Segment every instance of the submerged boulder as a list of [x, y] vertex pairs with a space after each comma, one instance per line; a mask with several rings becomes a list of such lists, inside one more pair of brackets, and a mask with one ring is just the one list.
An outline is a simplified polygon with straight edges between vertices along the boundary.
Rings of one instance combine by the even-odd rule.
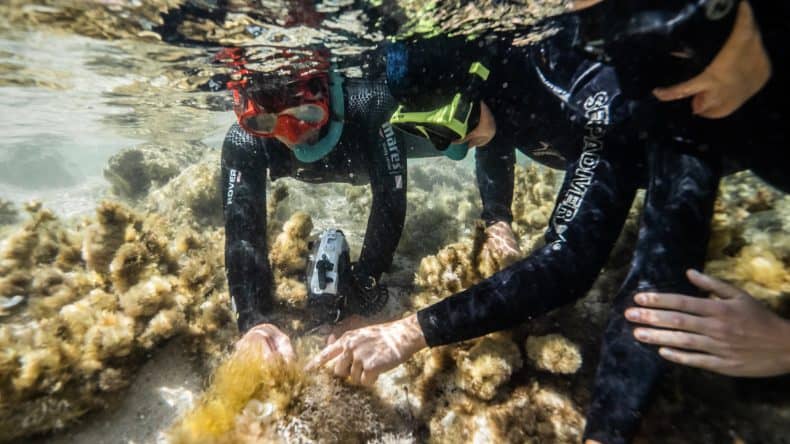
[[12, 202], [0, 198], [0, 225], [9, 225], [17, 222], [18, 218], [18, 213]]
[[104, 176], [111, 184], [112, 193], [126, 198], [137, 199], [147, 194], [150, 189], [163, 185], [180, 173], [190, 165], [198, 161], [210, 149], [200, 142], [192, 142], [176, 141], [165, 145], [157, 143], [146, 143], [132, 147], [125, 148], [110, 158], [104, 172]]

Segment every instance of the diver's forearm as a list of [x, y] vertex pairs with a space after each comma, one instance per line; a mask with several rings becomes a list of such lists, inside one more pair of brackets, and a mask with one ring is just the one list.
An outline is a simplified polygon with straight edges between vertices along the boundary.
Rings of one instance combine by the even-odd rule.
[[221, 168], [222, 178], [221, 187], [225, 232], [225, 269], [233, 307], [237, 313], [239, 329], [244, 332], [263, 320], [263, 314], [272, 307], [270, 290], [271, 278], [266, 241], [266, 156], [260, 142], [242, 130], [238, 125], [234, 124], [228, 132], [223, 143]]
[[443, 345], [470, 339], [513, 327], [533, 317], [539, 316], [582, 297], [591, 286], [610, 250], [605, 246], [592, 252], [591, 257], [574, 251], [568, 246], [555, 250], [553, 245], [547, 245], [527, 258], [475, 285], [418, 312], [417, 317], [427, 342], [431, 346]]

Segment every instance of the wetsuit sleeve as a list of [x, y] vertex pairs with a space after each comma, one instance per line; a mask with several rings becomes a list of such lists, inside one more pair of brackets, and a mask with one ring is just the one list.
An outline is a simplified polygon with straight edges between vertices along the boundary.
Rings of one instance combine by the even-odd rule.
[[475, 149], [476, 173], [477, 182], [483, 206], [481, 217], [488, 225], [501, 221], [511, 223], [513, 219], [511, 208], [513, 196], [515, 155], [515, 150], [512, 145], [495, 138], [487, 147]]
[[377, 130], [371, 139], [369, 161], [369, 170], [372, 195], [372, 204], [364, 239], [364, 243], [355, 270], [357, 274], [371, 276], [378, 280], [383, 272], [387, 271], [391, 264], [404, 227], [406, 208], [406, 163], [405, 144], [400, 136], [389, 123], [384, 123]]
[[636, 161], [629, 156], [636, 150], [604, 150], [598, 129], [592, 129], [586, 140], [586, 149], [578, 159], [569, 165], [546, 235], [547, 245], [535, 251], [527, 258], [497, 273], [478, 284], [418, 312], [418, 319], [428, 344], [434, 346], [465, 340], [512, 327], [532, 317], [538, 316], [585, 295], [604, 265], [623, 225], [637, 188]]
[[259, 139], [253, 137], [234, 124], [227, 134], [223, 144], [221, 161], [223, 206], [226, 232], [225, 249], [225, 267], [231, 299], [238, 317], [239, 330], [243, 332], [263, 321], [263, 314], [271, 308], [271, 273], [267, 255], [266, 234], [266, 155], [263, 145]]
[[643, 410], [647, 407], [656, 384], [668, 363], [657, 354], [655, 347], [639, 343], [633, 336], [634, 325], [624, 319], [625, 310], [634, 305], [633, 294], [646, 290], [699, 295], [699, 291], [686, 280], [685, 271], [689, 268], [702, 269], [710, 233], [711, 219], [721, 171], [718, 159], [696, 157], [677, 149], [662, 147], [651, 147], [648, 154], [649, 182], [638, 240], [628, 275], [616, 297], [609, 322], [604, 334], [602, 350], [595, 381], [592, 401], [588, 414], [585, 434], [586, 438], [610, 444], [629, 443], [639, 423]]

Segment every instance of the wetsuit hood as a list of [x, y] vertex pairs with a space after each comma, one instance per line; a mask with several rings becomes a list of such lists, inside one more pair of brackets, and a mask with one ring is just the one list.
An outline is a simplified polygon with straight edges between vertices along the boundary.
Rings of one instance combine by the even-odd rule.
[[635, 98], [649, 96], [653, 88], [678, 83], [699, 74], [712, 60], [727, 40], [732, 30], [738, 8], [736, 0], [607, 0], [580, 13], [583, 45], [586, 51], [593, 53], [615, 66], [624, 92], [627, 96]]

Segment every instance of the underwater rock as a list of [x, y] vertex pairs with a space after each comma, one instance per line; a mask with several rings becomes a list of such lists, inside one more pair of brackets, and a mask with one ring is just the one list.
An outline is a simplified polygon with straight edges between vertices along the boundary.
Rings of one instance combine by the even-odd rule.
[[306, 271], [307, 253], [309, 252], [307, 240], [312, 230], [313, 226], [311, 217], [306, 212], [296, 212], [291, 217], [282, 227], [282, 232], [276, 236], [271, 248], [269, 255], [274, 271], [283, 275]]
[[[426, 306], [442, 298], [463, 290], [513, 263], [517, 258], [499, 258], [483, 247], [486, 235], [482, 224], [473, 222], [478, 213], [464, 215], [464, 220], [455, 222], [461, 227], [466, 226], [469, 236], [459, 242], [444, 246], [436, 255], [425, 256], [421, 261], [414, 280], [415, 284], [425, 290], [412, 298], [412, 307], [418, 309]], [[516, 179], [512, 209], [514, 218], [512, 226], [515, 234], [519, 240], [522, 253], [526, 255], [541, 242], [553, 207], [557, 184], [557, 177], [554, 171], [544, 167], [530, 165], [523, 167], [517, 164], [515, 175]], [[444, 178], [439, 173], [429, 169], [430, 174], [417, 169], [420, 173], [411, 175], [416, 187], [425, 182], [434, 188], [435, 184], [433, 177]], [[479, 195], [466, 197], [479, 202]], [[450, 207], [442, 210], [454, 214]], [[452, 186], [464, 186], [458, 182]], [[461, 234], [456, 230], [456, 237]]]
[[8, 225], [16, 223], [18, 220], [18, 213], [13, 203], [4, 199], [0, 198], [0, 225]]
[[422, 301], [423, 298], [414, 299], [413, 304], [416, 309], [422, 308], [442, 298], [460, 291], [478, 282], [480, 277], [473, 264], [472, 247], [469, 243], [456, 243], [442, 248], [436, 255], [424, 257], [420, 264], [419, 269], [415, 276], [415, 284], [426, 290], [428, 300]]
[[89, 269], [99, 274], [105, 274], [109, 271], [109, 267], [114, 258], [115, 253], [126, 240], [127, 228], [134, 230], [130, 225], [132, 221], [132, 216], [129, 210], [119, 203], [103, 201], [96, 210], [97, 217], [95, 221], [86, 226], [82, 249], [82, 257]]
[[715, 207], [712, 238], [709, 247], [706, 271], [743, 289], [780, 314], [790, 315], [790, 233], [790, 197], [775, 190], [751, 174], [744, 172], [726, 177], [722, 182]]
[[41, 141], [41, 145], [32, 142], [29, 146], [14, 145], [3, 149], [0, 153], [0, 182], [28, 189], [36, 189], [74, 186], [78, 181], [75, 175], [76, 168], [72, 167], [62, 154], [49, 147], [49, 141]]
[[[417, 309], [422, 308], [450, 295], [458, 292], [475, 284], [510, 265], [520, 258], [514, 257], [501, 258], [484, 247], [486, 236], [484, 225], [479, 221], [473, 225], [471, 237], [444, 247], [437, 254], [425, 256], [421, 261], [413, 283], [424, 290], [412, 298], [412, 308]], [[521, 225], [519, 230], [523, 235], [522, 240], [531, 236], [538, 236], [538, 232], [542, 234], [545, 229], [545, 224], [537, 224], [531, 228]]]
[[182, 173], [184, 169], [198, 161], [210, 149], [200, 142], [193, 142], [179, 141], [163, 145], [158, 143], [146, 143], [123, 149], [110, 158], [104, 170], [104, 177], [111, 183], [111, 191], [117, 195], [125, 198], [136, 199], [143, 197], [151, 190], [165, 184], [171, 179]]
[[165, 185], [150, 192], [145, 200], [145, 210], [168, 214], [169, 218], [176, 221], [180, 224], [195, 223], [200, 225], [221, 226], [223, 223], [219, 151], [210, 151], [202, 157], [200, 161], [184, 169]]
[[580, 443], [585, 422], [580, 409], [576, 407], [572, 399], [555, 390], [533, 381], [531, 385], [518, 387], [501, 401], [485, 403], [471, 398], [461, 398], [451, 401], [446, 409], [438, 409], [429, 423], [430, 442], [445, 443], [467, 442], [536, 443]]
[[569, 374], [577, 373], [582, 364], [582, 357], [578, 346], [561, 335], [555, 334], [537, 337], [533, 336], [528, 337], [526, 344], [526, 350], [530, 361], [536, 368], [554, 373]]
[[0, 245], [0, 296], [16, 300], [22, 297], [27, 305], [28, 311], [35, 315], [51, 314], [73, 299], [75, 294], [86, 289], [87, 278], [70, 273], [79, 261], [79, 238], [59, 225], [53, 213], [43, 209], [39, 202], [31, 202], [25, 206], [30, 216], [22, 227], [7, 237]]
[[409, 257], [421, 257], [435, 252], [443, 246], [470, 236], [482, 209], [481, 199], [475, 185], [475, 178], [473, 172], [448, 159], [436, 159], [427, 162], [423, 162], [409, 167], [407, 199], [407, 216], [404, 226], [404, 233], [398, 246], [398, 254]]

